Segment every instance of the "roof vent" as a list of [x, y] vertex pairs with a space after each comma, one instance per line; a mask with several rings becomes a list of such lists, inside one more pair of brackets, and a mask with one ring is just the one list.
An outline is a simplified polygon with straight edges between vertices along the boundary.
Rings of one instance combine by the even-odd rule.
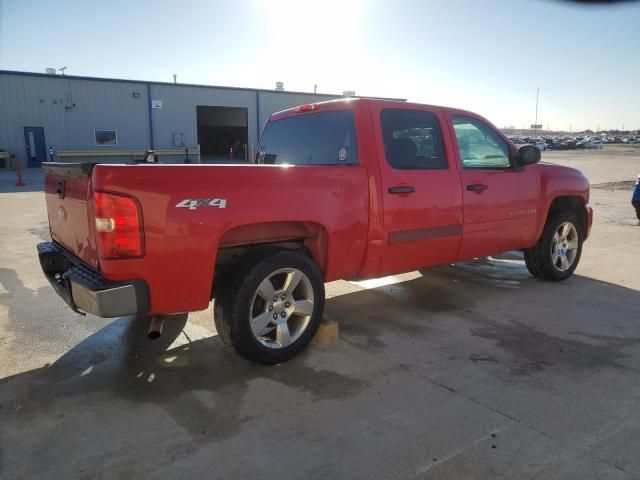
[[278, 91], [284, 91], [284, 83], [282, 82], [276, 82], [276, 86], [275, 90]]
[[46, 68], [45, 73], [49, 75], [55, 75], [56, 73], [56, 69], [54, 68]]

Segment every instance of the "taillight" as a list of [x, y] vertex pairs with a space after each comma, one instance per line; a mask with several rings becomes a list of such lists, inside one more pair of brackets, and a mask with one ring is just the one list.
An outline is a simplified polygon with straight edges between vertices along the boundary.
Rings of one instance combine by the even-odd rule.
[[130, 197], [110, 193], [98, 192], [93, 192], [94, 204], [95, 223], [98, 252], [101, 259], [110, 259], [139, 257], [143, 255], [143, 245], [142, 222], [138, 201]]

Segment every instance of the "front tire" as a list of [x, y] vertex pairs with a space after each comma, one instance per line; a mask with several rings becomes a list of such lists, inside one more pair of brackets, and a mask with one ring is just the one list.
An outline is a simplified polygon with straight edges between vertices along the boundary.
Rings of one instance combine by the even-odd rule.
[[564, 211], [554, 215], [547, 221], [541, 237], [537, 244], [524, 252], [526, 266], [531, 274], [542, 279], [556, 281], [564, 280], [570, 277], [577, 267], [581, 256], [583, 240], [583, 232], [581, 223], [575, 213], [570, 211]]
[[218, 300], [221, 304], [214, 313], [217, 327], [221, 331], [221, 336], [231, 344], [239, 355], [251, 361], [266, 364], [277, 364], [291, 359], [307, 347], [317, 330], [323, 315], [325, 294], [322, 275], [316, 264], [308, 257], [295, 251], [277, 251], [266, 256], [246, 262], [237, 269], [227, 288]]

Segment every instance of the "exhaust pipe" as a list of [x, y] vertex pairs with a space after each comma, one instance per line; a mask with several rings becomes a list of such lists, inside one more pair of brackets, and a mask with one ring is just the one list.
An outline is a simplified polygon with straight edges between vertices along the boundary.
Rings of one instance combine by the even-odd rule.
[[160, 316], [153, 316], [150, 321], [148, 332], [148, 338], [151, 340], [155, 340], [159, 338], [162, 334], [163, 324], [164, 322], [164, 318]]

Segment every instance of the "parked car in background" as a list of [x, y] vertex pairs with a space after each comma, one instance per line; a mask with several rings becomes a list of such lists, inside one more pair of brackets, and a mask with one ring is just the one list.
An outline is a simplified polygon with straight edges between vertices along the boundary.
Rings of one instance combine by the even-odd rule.
[[562, 141], [558, 139], [553, 139], [551, 143], [547, 143], [547, 149], [550, 150], [563, 150], [566, 148], [565, 147]]
[[547, 144], [547, 143], [542, 139], [535, 142], [534, 145], [538, 150], [542, 151], [546, 150]]
[[601, 149], [603, 145], [603, 143], [602, 139], [598, 138], [593, 138], [588, 140], [584, 143], [583, 148], [594, 149]]

